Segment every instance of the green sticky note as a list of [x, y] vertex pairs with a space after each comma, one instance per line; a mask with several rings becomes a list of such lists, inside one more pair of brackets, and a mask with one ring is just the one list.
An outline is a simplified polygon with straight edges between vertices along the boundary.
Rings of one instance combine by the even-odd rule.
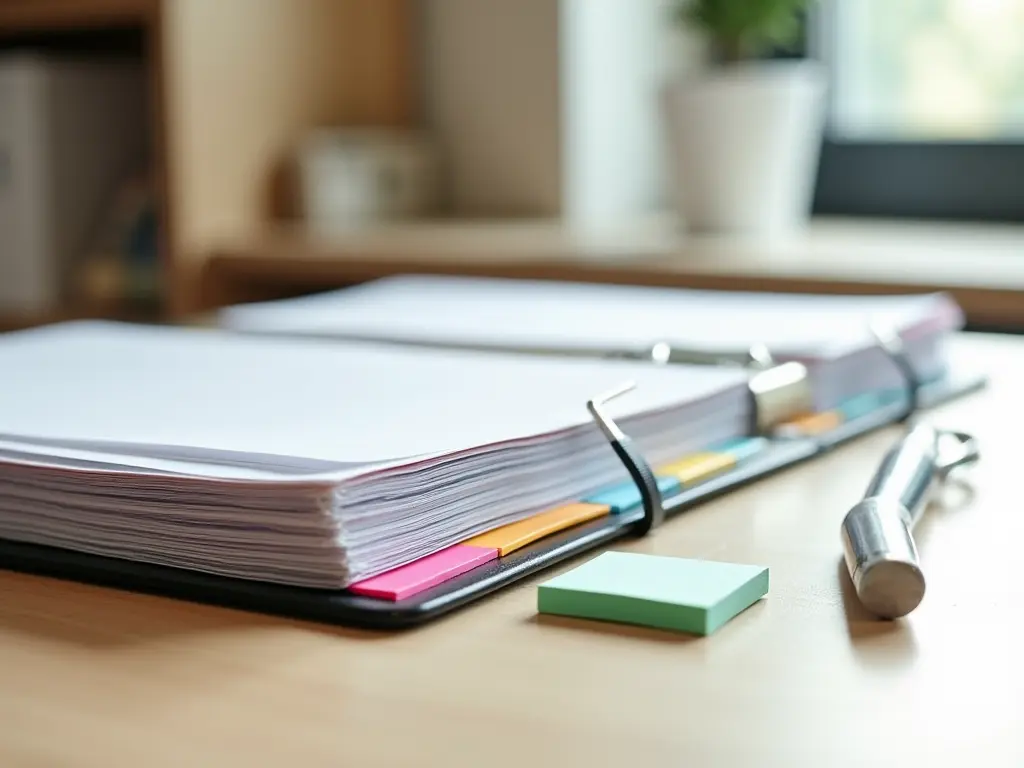
[[538, 611], [542, 613], [641, 625], [702, 635], [710, 634], [768, 593], [769, 570], [760, 566], [609, 551], [538, 587]]

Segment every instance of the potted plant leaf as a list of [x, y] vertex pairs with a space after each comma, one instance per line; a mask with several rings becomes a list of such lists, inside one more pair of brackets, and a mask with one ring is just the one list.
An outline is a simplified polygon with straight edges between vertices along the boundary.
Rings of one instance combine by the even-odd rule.
[[675, 205], [687, 228], [696, 232], [748, 233], [758, 235], [789, 231], [804, 223], [809, 214], [819, 158], [825, 99], [825, 77], [818, 64], [811, 59], [773, 55], [793, 45], [799, 39], [802, 15], [808, 10], [809, 0], [675, 0], [672, 4], [672, 22], [699, 35], [707, 52], [698, 71], [680, 76], [667, 86], [665, 102]]

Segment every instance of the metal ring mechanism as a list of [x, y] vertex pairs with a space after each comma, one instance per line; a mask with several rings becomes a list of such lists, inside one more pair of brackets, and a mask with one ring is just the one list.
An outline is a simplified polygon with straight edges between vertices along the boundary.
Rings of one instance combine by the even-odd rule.
[[665, 517], [665, 509], [655, 474], [647, 461], [629, 437], [625, 435], [605, 409], [605, 405], [610, 401], [634, 389], [635, 382], [627, 382], [621, 386], [592, 399], [587, 402], [588, 409], [603, 434], [624, 466], [640, 492], [644, 516], [633, 526], [633, 531], [641, 537], [661, 525]]
[[921, 381], [910, 360], [901, 337], [890, 325], [878, 323], [870, 323], [870, 330], [882, 351], [887, 355], [902, 376], [907, 392], [907, 409], [899, 420], [906, 424], [921, 408]]

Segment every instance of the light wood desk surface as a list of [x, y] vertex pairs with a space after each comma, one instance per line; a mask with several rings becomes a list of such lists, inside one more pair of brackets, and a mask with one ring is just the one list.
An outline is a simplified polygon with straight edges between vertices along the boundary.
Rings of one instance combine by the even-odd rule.
[[0, 572], [0, 766], [512, 766], [569, 765], [773, 766], [1024, 765], [1024, 656], [1021, 652], [1021, 468], [1020, 433], [1024, 425], [1024, 340], [981, 337], [958, 344], [958, 354], [986, 368], [993, 378], [990, 389], [933, 413], [934, 423], [974, 431], [982, 442], [983, 460], [970, 476], [973, 492], [954, 486], [916, 531], [930, 587], [919, 610], [903, 622], [875, 622], [853, 603], [840, 556], [839, 521], [860, 495], [896, 430], [880, 433], [671, 520], [653, 538], [621, 545], [632, 550], [766, 564], [771, 570], [770, 596], [706, 639], [576, 621], [538, 619], [534, 587], [544, 576], [420, 630], [389, 637]]

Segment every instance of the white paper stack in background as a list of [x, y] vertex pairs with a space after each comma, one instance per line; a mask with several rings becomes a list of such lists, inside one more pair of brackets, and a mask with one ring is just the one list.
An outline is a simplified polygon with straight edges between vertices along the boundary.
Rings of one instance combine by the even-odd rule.
[[586, 400], [632, 379], [638, 387], [608, 408], [654, 462], [663, 462], [720, 441], [743, 435], [750, 415], [745, 376], [740, 370], [561, 358], [240, 335], [218, 330], [174, 329], [82, 321], [0, 336], [0, 367], [4, 372], [4, 395], [0, 400], [0, 537], [231, 576], [313, 587], [337, 588], [408, 562], [495, 526], [523, 518], [629, 477], [587, 413]]
[[872, 324], [884, 325], [900, 335], [919, 377], [926, 380], [941, 376], [946, 366], [944, 342], [949, 333], [964, 326], [961, 309], [945, 294], [898, 296], [837, 296], [730, 292], [508, 279], [410, 275], [387, 278], [343, 290], [292, 299], [231, 307], [221, 311], [220, 322], [226, 328], [244, 332], [377, 340], [413, 344], [492, 349], [571, 356], [639, 355], [662, 341], [676, 348], [714, 354], [742, 355], [754, 344], [765, 344], [777, 360], [797, 360], [808, 365], [819, 409], [828, 409], [862, 392], [903, 386], [900, 373], [883, 354], [870, 330]]

